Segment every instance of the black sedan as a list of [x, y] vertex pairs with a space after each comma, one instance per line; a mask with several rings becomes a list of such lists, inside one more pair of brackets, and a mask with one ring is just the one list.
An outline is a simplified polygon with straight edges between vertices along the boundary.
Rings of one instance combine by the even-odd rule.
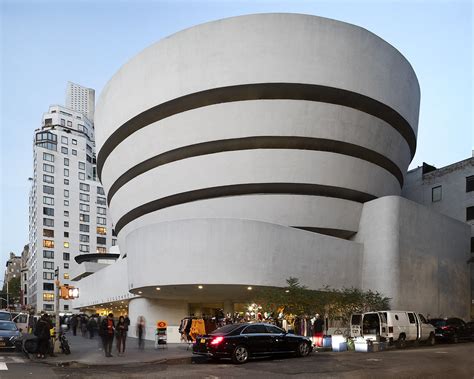
[[449, 341], [456, 343], [462, 340], [474, 340], [474, 329], [467, 324], [462, 320], [458, 318], [449, 318], [445, 319], [432, 319], [429, 321], [435, 328], [435, 336], [437, 339]]
[[227, 325], [214, 331], [208, 335], [198, 336], [193, 346], [193, 353], [217, 359], [222, 358], [231, 358], [234, 363], [243, 364], [250, 358], [254, 357], [293, 353], [301, 357], [307, 356], [312, 350], [312, 344], [310, 339], [285, 332], [284, 330], [271, 324], [257, 323], [244, 323]]
[[21, 334], [18, 329], [15, 323], [11, 321], [0, 321], [0, 349], [16, 349], [21, 338]]

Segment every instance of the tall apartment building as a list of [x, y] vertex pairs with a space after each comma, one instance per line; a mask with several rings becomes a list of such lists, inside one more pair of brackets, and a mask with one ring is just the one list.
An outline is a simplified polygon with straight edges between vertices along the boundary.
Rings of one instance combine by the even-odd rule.
[[66, 107], [72, 110], [80, 112], [92, 121], [94, 120], [95, 100], [95, 90], [90, 88], [85, 87], [75, 83], [68, 82], [66, 92]]
[[474, 151], [472, 157], [449, 165], [441, 168], [434, 167], [425, 163], [421, 166], [408, 172], [403, 189], [402, 196], [431, 208], [438, 212], [471, 225], [471, 257], [469, 262], [471, 274], [471, 317], [474, 317]]
[[[35, 131], [33, 148], [34, 171], [30, 195], [29, 224], [30, 252], [28, 263], [28, 278], [27, 303], [38, 311], [55, 311], [54, 277], [55, 269], [59, 266], [59, 278], [62, 284], [70, 284], [70, 271], [77, 263], [73, 260], [78, 255], [92, 253], [107, 253], [116, 240], [112, 235], [112, 224], [108, 216], [105, 193], [101, 185], [96, 179], [95, 147], [94, 138], [94, 125], [83, 113], [55, 104], [43, 115], [41, 128]], [[60, 311], [71, 311], [70, 301], [60, 300]]]

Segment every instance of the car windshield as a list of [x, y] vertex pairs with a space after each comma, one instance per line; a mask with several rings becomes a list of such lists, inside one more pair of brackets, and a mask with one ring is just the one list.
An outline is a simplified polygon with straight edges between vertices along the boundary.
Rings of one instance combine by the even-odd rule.
[[430, 323], [436, 327], [439, 327], [446, 326], [446, 320], [442, 319], [432, 319], [431, 318]]
[[10, 321], [11, 319], [11, 314], [6, 312], [0, 312], [0, 320]]
[[15, 331], [17, 330], [16, 324], [12, 322], [0, 322], [0, 330]]
[[217, 329], [210, 333], [210, 335], [225, 335], [229, 334], [234, 331], [238, 328], [242, 326], [241, 324], [230, 324], [228, 325], [227, 325]]

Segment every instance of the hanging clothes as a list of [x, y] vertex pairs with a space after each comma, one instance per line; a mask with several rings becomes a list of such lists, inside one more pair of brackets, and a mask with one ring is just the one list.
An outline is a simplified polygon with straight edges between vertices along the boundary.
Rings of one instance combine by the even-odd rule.
[[195, 319], [193, 320], [192, 321], [191, 326], [189, 334], [192, 340], [194, 341], [196, 340], [196, 336], [201, 335], [205, 335], [206, 331], [204, 321], [203, 319]]

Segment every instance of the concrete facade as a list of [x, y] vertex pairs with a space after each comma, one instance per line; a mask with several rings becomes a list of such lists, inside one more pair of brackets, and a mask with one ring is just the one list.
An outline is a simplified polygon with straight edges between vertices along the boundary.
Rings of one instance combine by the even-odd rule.
[[[361, 27], [313, 16], [290, 14], [258, 14], [216, 21], [184, 30], [152, 45], [125, 64], [103, 89], [96, 111], [96, 138], [98, 146], [98, 173], [104, 186], [122, 253], [126, 254], [128, 292], [139, 297], [130, 302], [130, 315], [145, 314], [158, 320], [168, 316], [172, 328], [191, 310], [191, 303], [213, 303], [231, 309], [233, 303], [249, 301], [252, 286], [283, 287], [290, 275], [314, 290], [328, 285], [334, 288], [353, 287], [376, 290], [392, 298], [392, 304], [433, 314], [455, 314], [465, 318], [468, 312], [468, 291], [460, 292], [458, 298], [447, 301], [444, 296], [462, 288], [469, 275], [465, 262], [468, 247], [466, 225], [400, 198], [406, 171], [415, 151], [420, 92], [415, 73], [409, 63], [395, 48]], [[88, 287], [101, 271], [79, 281]], [[438, 300], [428, 303], [426, 295], [437, 293]], [[437, 243], [431, 250], [422, 246], [430, 240]]]

